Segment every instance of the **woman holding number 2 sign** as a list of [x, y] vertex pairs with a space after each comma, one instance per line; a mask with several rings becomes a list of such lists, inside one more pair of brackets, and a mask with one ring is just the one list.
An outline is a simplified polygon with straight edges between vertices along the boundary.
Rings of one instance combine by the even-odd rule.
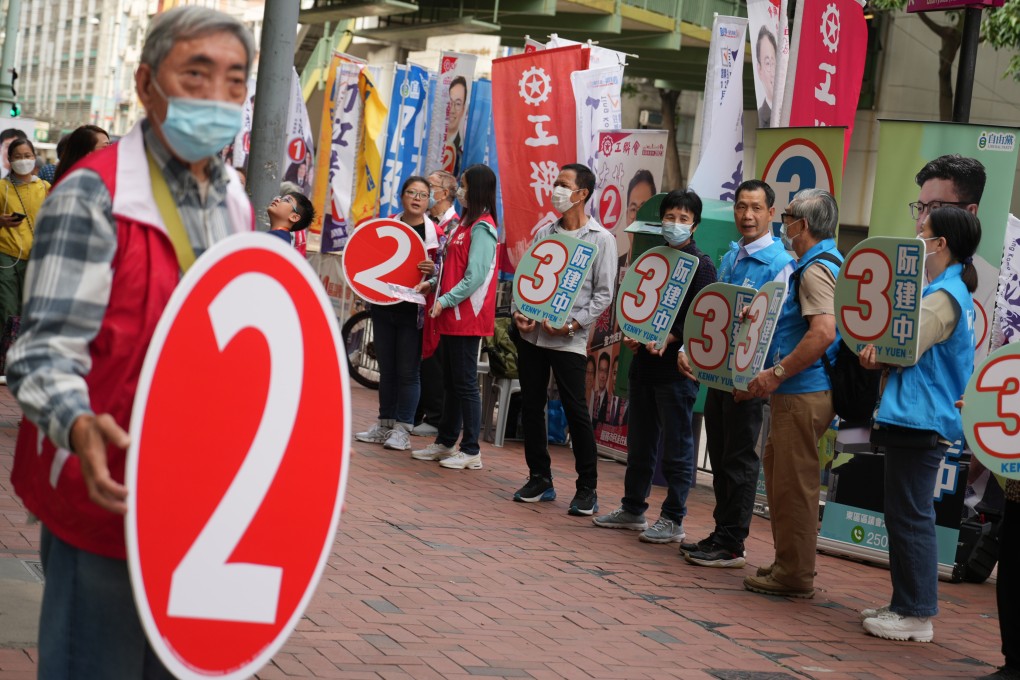
[[[440, 336], [444, 402], [436, 441], [423, 449], [411, 452], [416, 460], [439, 461], [442, 467], [454, 469], [482, 469], [479, 439], [481, 423], [481, 401], [477, 379], [477, 360], [481, 337], [493, 335], [495, 316], [497, 230], [496, 225], [496, 176], [488, 166], [477, 164], [465, 170], [457, 198], [464, 207], [463, 219], [455, 231], [447, 237], [441, 275], [417, 285], [416, 291], [425, 294], [435, 291], [437, 298], [430, 312]], [[456, 446], [460, 437], [459, 451]]]
[[925, 274], [928, 282], [923, 291], [918, 360], [914, 367], [896, 368], [876, 362], [876, 348], [869, 344], [859, 353], [862, 367], [887, 369], [887, 379], [876, 413], [871, 443], [885, 447], [885, 519], [889, 537], [889, 562], [893, 591], [890, 604], [876, 609], [866, 609], [861, 613], [865, 630], [872, 635], [893, 640], [931, 641], [934, 633], [931, 618], [937, 614], [938, 566], [935, 516], [932, 493], [939, 468], [948, 447], [964, 437], [960, 412], [954, 405], [965, 390], [974, 366], [974, 311], [971, 293], [977, 288], [977, 273], [971, 261], [981, 238], [980, 222], [970, 211], [948, 205], [933, 211], [917, 232], [917, 239], [924, 241]]
[[[422, 332], [419, 322], [419, 306], [411, 302], [399, 302], [392, 305], [372, 305], [371, 313], [374, 330], [374, 345], [379, 367], [379, 421], [370, 430], [354, 435], [358, 441], [382, 444], [388, 449], [407, 450], [410, 446], [410, 435], [420, 394], [420, 381], [419, 372], [422, 349]], [[415, 230], [424, 241], [427, 253], [434, 251], [439, 247], [436, 227], [426, 214], [430, 190], [427, 180], [419, 176], [410, 176], [404, 183], [401, 190], [402, 212], [394, 217]], [[417, 265], [424, 277], [434, 274], [435, 266], [430, 259], [425, 259]]]

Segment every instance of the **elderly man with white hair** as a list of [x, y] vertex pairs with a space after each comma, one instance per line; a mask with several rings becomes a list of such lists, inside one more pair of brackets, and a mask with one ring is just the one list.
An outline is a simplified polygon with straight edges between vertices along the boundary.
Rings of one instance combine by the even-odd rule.
[[41, 520], [41, 556], [46, 577], [40, 626], [39, 678], [108, 678], [171, 677], [146, 641], [132, 595], [127, 566], [123, 515], [129, 490], [124, 484], [128, 424], [143, 360], [157, 322], [184, 270], [213, 243], [233, 233], [254, 228], [254, 213], [235, 172], [223, 164], [217, 154], [240, 130], [242, 107], [255, 47], [251, 33], [236, 19], [207, 8], [182, 7], [157, 15], [150, 24], [134, 81], [147, 115], [118, 143], [88, 157], [53, 190], [36, 223], [34, 247], [28, 267], [21, 335], [9, 354], [7, 373], [10, 387], [26, 415], [17, 440], [12, 482], [28, 510]]

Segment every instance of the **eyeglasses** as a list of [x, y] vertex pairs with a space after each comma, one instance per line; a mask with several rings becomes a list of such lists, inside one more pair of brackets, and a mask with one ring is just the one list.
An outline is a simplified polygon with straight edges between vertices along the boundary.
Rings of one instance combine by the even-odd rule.
[[781, 221], [787, 224], [792, 224], [801, 219], [803, 219], [802, 217], [792, 213], [782, 212], [780, 218], [781, 216]]
[[412, 198], [421, 199], [425, 199], [429, 197], [429, 192], [414, 191], [409, 189], [404, 192], [404, 195]]
[[911, 211], [912, 218], [916, 220], [923, 214], [929, 214], [933, 211], [944, 206], [949, 205], [964, 207], [971, 204], [966, 201], [945, 201], [935, 200], [928, 203], [918, 201], [907, 204]]
[[279, 195], [274, 197], [272, 202], [282, 201], [288, 203], [291, 207], [293, 212], [298, 212], [296, 200], [292, 196], [288, 195], [280, 196]]

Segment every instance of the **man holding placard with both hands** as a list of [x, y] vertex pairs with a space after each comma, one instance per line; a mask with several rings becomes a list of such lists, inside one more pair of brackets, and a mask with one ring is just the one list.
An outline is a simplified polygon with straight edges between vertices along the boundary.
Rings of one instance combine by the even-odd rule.
[[555, 223], [538, 231], [532, 243], [537, 244], [554, 235], [563, 234], [593, 245], [598, 248], [586, 276], [579, 283], [569, 320], [559, 328], [544, 320], [541, 324], [519, 311], [516, 293], [511, 313], [515, 324], [512, 337], [518, 350], [519, 378], [522, 396], [521, 416], [525, 434], [525, 454], [529, 469], [529, 480], [514, 495], [514, 500], [521, 502], [553, 501], [556, 496], [552, 481], [545, 417], [550, 370], [555, 377], [570, 431], [578, 476], [575, 495], [568, 509], [569, 514], [591, 516], [597, 509], [597, 452], [591, 418], [584, 399], [587, 341], [590, 326], [612, 302], [617, 262], [615, 237], [585, 212], [585, 205], [595, 190], [595, 176], [588, 167], [581, 164], [568, 164], [563, 167], [555, 181], [552, 196], [553, 208], [562, 215]]

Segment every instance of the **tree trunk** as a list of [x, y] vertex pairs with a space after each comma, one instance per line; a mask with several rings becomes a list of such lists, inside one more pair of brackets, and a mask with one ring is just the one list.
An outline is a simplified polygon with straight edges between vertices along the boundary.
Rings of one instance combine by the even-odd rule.
[[940, 37], [939, 64], [938, 74], [939, 88], [939, 102], [940, 120], [950, 122], [953, 118], [953, 92], [952, 67], [962, 43], [962, 21], [958, 15], [956, 25], [942, 25], [929, 18], [924, 12], [917, 15], [927, 27]]
[[664, 171], [660, 192], [666, 192], [683, 187], [684, 180], [676, 144], [676, 108], [680, 92], [681, 91], [658, 89], [661, 104], [662, 124], [663, 128], [668, 131]]

